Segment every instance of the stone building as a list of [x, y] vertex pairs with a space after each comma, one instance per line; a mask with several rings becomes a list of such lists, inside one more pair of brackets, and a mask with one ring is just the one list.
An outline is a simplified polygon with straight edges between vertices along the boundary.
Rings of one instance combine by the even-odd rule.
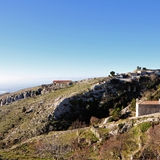
[[159, 101], [142, 101], [136, 100], [136, 117], [144, 115], [146, 115], [160, 112], [160, 98]]
[[70, 80], [54, 80], [53, 83], [55, 86], [64, 87], [69, 85], [73, 82]]

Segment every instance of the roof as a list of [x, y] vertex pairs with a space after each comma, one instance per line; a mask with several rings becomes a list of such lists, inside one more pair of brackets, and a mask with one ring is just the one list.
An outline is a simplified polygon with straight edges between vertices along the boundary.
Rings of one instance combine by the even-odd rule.
[[70, 80], [54, 80], [53, 83], [69, 83], [73, 81]]
[[139, 104], [160, 104], [159, 101], [144, 101]]

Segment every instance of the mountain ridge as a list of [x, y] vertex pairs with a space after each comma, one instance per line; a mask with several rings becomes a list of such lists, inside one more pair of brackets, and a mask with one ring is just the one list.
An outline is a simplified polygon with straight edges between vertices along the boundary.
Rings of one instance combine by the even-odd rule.
[[[0, 151], [1, 159], [11, 159], [7, 157], [12, 156], [16, 159], [25, 159], [25, 157], [31, 159], [52, 159], [50, 158], [59, 159], [74, 159], [73, 157], [79, 153], [79, 148], [81, 151], [81, 160], [84, 155], [84, 149], [89, 152], [88, 155], [90, 159], [103, 159], [106, 155], [101, 156], [102, 152], [101, 148], [106, 147], [105, 144], [113, 140], [112, 136], [122, 136], [127, 134], [132, 135], [131, 130], [138, 129], [134, 132], [140, 136], [139, 133], [148, 135], [147, 130], [153, 125], [153, 121], [157, 127], [158, 126], [159, 120], [159, 114], [150, 115], [142, 117], [134, 118], [135, 114], [135, 98], [142, 98], [146, 97], [152, 99], [158, 99], [160, 94], [159, 89], [159, 84], [160, 80], [159, 76], [147, 75], [137, 75], [139, 79], [131, 77], [129, 82], [128, 79], [131, 74], [127, 74], [122, 76], [123, 78], [116, 75], [107, 77], [97, 78], [79, 81], [63, 88], [53, 89], [52, 84], [38, 86], [36, 89], [41, 88], [41, 94], [34, 96], [29, 96], [0, 107]], [[139, 149], [135, 148], [134, 154], [129, 153], [128, 156], [124, 154], [119, 155], [126, 159], [137, 156], [141, 157], [143, 153], [143, 147], [139, 147]], [[10, 94], [15, 94], [28, 90], [26, 89]], [[50, 134], [54, 137], [52, 140], [48, 137]], [[124, 152], [130, 150], [130, 148], [125, 148]], [[64, 151], [66, 154], [61, 154], [60, 150]], [[139, 118], [143, 120], [138, 123]], [[90, 148], [86, 148], [85, 144], [89, 147]], [[134, 134], [134, 142], [136, 138]], [[120, 143], [118, 139], [116, 143]], [[44, 149], [46, 145], [48, 149]], [[137, 146], [140, 145], [136, 142]], [[32, 88], [33, 91], [36, 88]], [[37, 138], [39, 137], [45, 137], [43, 138]], [[44, 153], [40, 153], [41, 150]], [[144, 140], [146, 144], [148, 143]]]

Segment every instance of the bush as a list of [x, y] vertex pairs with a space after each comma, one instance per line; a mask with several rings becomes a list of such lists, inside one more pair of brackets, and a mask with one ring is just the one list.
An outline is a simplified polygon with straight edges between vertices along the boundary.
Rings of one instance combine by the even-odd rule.
[[111, 122], [115, 120], [111, 117], [110, 117], [107, 122]]
[[99, 120], [97, 117], [92, 116], [90, 119], [90, 124], [94, 125], [92, 124], [98, 124]]
[[121, 109], [119, 108], [117, 108], [113, 110], [111, 114], [111, 115], [114, 120], [118, 120], [120, 118], [121, 114], [120, 115]]
[[151, 126], [150, 122], [144, 122], [142, 123], [141, 123], [139, 127], [140, 127], [140, 129], [143, 133], [147, 131]]
[[72, 129], [83, 128], [87, 126], [85, 122], [82, 122], [78, 120], [75, 121], [71, 124], [70, 129]]
[[134, 98], [131, 102], [131, 103], [130, 107], [132, 111], [135, 111], [136, 105], [136, 99]]
[[22, 112], [26, 112], [26, 107], [24, 106], [23, 105]]
[[118, 128], [121, 129], [122, 129], [125, 124], [126, 123], [120, 123], [119, 125], [118, 123]]

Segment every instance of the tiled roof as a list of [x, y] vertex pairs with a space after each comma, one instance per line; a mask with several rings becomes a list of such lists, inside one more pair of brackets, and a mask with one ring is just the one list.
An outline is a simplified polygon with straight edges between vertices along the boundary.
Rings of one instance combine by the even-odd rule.
[[53, 83], [70, 83], [72, 81], [70, 80], [54, 80]]
[[140, 104], [160, 104], [159, 101], [144, 101]]

